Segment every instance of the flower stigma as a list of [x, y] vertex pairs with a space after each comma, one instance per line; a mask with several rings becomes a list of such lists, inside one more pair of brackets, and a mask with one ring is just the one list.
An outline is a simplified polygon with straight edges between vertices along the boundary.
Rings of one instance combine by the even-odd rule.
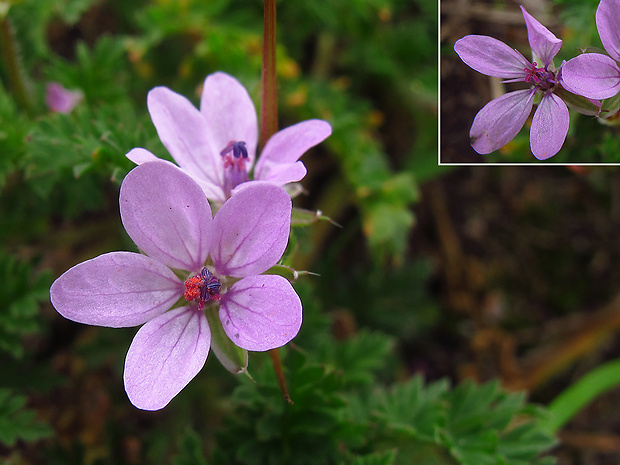
[[525, 82], [533, 85], [537, 88], [544, 91], [548, 90], [556, 84], [556, 81], [554, 73], [549, 71], [545, 68], [536, 68], [537, 63], [533, 61], [531, 68], [524, 68], [524, 70], [527, 74], [525, 78]]
[[231, 190], [240, 184], [248, 181], [248, 177], [247, 173], [246, 164], [248, 160], [248, 154], [245, 141], [230, 141], [220, 153], [224, 166], [225, 173], [224, 176], [224, 189], [227, 196], [230, 196]]
[[187, 279], [184, 284], [185, 289], [184, 294], [184, 298], [188, 301], [193, 301], [198, 300], [198, 310], [201, 311], [204, 309], [205, 302], [212, 301], [216, 301], [220, 300], [220, 291], [221, 285], [217, 277], [210, 272], [207, 267], [203, 267], [200, 273], [193, 276]]

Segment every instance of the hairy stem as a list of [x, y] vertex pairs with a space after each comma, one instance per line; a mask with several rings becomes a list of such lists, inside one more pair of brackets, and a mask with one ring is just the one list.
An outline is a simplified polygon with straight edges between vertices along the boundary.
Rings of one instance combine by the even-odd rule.
[[25, 74], [19, 55], [15, 35], [10, 22], [10, 18], [6, 14], [0, 21], [0, 55], [10, 83], [16, 102], [21, 108], [30, 113], [32, 108], [31, 108], [29, 96], [27, 90]]

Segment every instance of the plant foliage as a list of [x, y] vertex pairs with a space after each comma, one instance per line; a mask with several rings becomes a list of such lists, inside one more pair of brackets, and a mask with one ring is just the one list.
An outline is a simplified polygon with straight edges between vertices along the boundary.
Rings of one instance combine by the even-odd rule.
[[[555, 444], [554, 436], [544, 429], [545, 411], [541, 408], [526, 404], [523, 393], [507, 393], [495, 381], [480, 385], [468, 382], [454, 388], [445, 380], [427, 383], [417, 376], [389, 387], [378, 384], [370, 373], [376, 373], [386, 358], [391, 340], [378, 335], [361, 333], [331, 348], [342, 357], [326, 356], [333, 364], [329, 366], [316, 360], [297, 351], [289, 351], [286, 361], [292, 406], [284, 403], [268, 363], [253, 374], [257, 384], [248, 381], [234, 391], [232, 408], [236, 415], [227, 419], [219, 437], [213, 460], [215, 464], [302, 464], [345, 463], [444, 464], [554, 464], [553, 458], [540, 456]], [[370, 376], [359, 377], [362, 370]]]
[[24, 336], [34, 333], [41, 328], [39, 307], [41, 302], [47, 300], [51, 279], [50, 272], [39, 273], [33, 270], [31, 264], [20, 260], [0, 249], [0, 282], [2, 282], [2, 291], [0, 295], [0, 350], [8, 353], [15, 357], [20, 357], [24, 356], [23, 340]]
[[48, 425], [45, 424], [36, 418], [36, 412], [25, 408], [26, 402], [26, 397], [14, 393], [7, 389], [0, 389], [0, 442], [8, 446], [12, 446], [20, 439], [27, 441], [32, 441], [49, 436], [52, 432]]

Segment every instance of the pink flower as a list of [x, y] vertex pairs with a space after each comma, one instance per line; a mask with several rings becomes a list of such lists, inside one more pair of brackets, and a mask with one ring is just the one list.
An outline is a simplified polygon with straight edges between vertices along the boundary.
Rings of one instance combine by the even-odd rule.
[[[124, 178], [120, 193], [121, 219], [128, 234], [143, 253], [123, 252], [107, 253], [72, 267], [54, 282], [50, 290], [52, 304], [60, 314], [71, 320], [86, 324], [113, 327], [141, 325], [127, 353], [124, 372], [125, 390], [135, 407], [147, 410], [161, 409], [169, 403], [204, 366], [212, 340], [205, 312], [217, 312], [226, 335], [238, 346], [246, 350], [263, 351], [284, 345], [298, 333], [302, 319], [301, 301], [288, 280], [276, 275], [260, 275], [278, 262], [288, 243], [292, 202], [283, 189], [264, 183], [252, 183], [235, 193], [212, 218], [210, 206], [200, 187], [185, 173], [169, 162], [156, 160], [137, 167]], [[186, 301], [182, 306], [173, 307], [180, 298]]]
[[569, 112], [566, 104], [556, 93], [558, 81], [552, 62], [563, 42], [554, 35], [521, 7], [528, 33], [528, 40], [535, 55], [541, 60], [540, 64], [530, 62], [520, 53], [499, 40], [488, 36], [468, 35], [458, 40], [454, 46], [455, 51], [466, 64], [482, 74], [509, 79], [503, 82], [524, 82], [530, 85], [529, 89], [510, 92], [491, 101], [480, 110], [474, 119], [470, 132], [472, 148], [481, 154], [488, 154], [504, 146], [518, 134], [531, 112], [536, 94], [539, 93], [542, 97], [533, 117], [530, 133], [530, 143], [532, 152], [537, 159], [544, 160], [557, 154], [564, 142], [569, 128]]
[[620, 0], [601, 0], [596, 12], [596, 23], [602, 43], [609, 56], [598, 53], [585, 53], [570, 60], [563, 66], [562, 82], [567, 89], [589, 98], [603, 99], [612, 97], [620, 93]]
[[69, 90], [65, 88], [60, 84], [55, 82], [49, 82], [46, 88], [46, 103], [49, 109], [54, 112], [66, 113], [70, 113], [73, 109], [83, 98], [82, 92], [78, 90]]
[[[149, 92], [147, 100], [148, 109], [161, 140], [179, 166], [199, 184], [208, 198], [215, 202], [222, 203], [228, 198], [235, 187], [251, 179], [251, 171], [253, 166], [253, 179], [267, 182], [279, 186], [301, 180], [308, 171], [299, 159], [308, 149], [321, 142], [331, 134], [331, 127], [327, 122], [315, 119], [304, 121], [279, 131], [268, 140], [256, 164], [258, 125], [255, 107], [245, 88], [234, 77], [222, 72], [216, 72], [206, 77], [201, 100], [200, 111], [187, 99], [165, 87], [156, 87]], [[126, 155], [136, 164], [157, 159], [155, 155], [142, 148], [135, 148]]]

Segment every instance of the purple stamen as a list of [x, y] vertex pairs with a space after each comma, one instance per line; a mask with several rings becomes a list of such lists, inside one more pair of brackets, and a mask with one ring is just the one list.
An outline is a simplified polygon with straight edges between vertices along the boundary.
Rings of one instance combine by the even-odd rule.
[[246, 146], [244, 141], [230, 141], [225, 148], [221, 151], [220, 155], [224, 157], [232, 152], [234, 157], [238, 159], [242, 157], [247, 160], [248, 154]]
[[203, 267], [200, 274], [203, 281], [200, 294], [200, 302], [205, 302], [209, 300], [219, 300], [220, 298], [219, 292], [221, 287], [221, 285], [216, 277], [205, 267]]
[[535, 86], [544, 91], [550, 89], [556, 82], [554, 74], [545, 68], [536, 68], [537, 63], [535, 62], [531, 64], [531, 68], [524, 68], [525, 73], [526, 71], [525, 82], [526, 82]]

